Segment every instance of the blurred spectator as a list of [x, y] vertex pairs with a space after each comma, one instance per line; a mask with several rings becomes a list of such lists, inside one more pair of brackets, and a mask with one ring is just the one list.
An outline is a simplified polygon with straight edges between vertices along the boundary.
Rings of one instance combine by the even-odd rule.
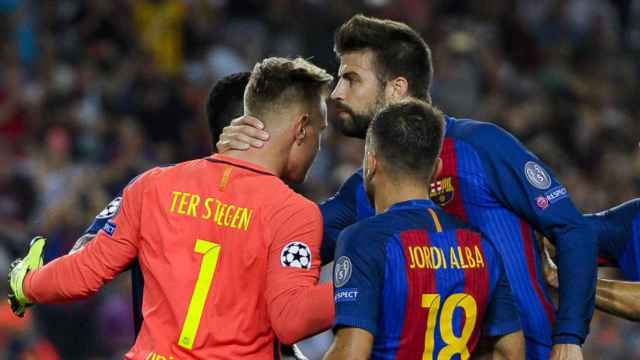
[[2, 82], [0, 86], [0, 136], [6, 141], [15, 146], [22, 140], [28, 131], [27, 106], [25, 99], [25, 93], [23, 90], [25, 85], [22, 71], [19, 65], [14, 64], [5, 68], [2, 74]]
[[23, 250], [23, 246], [27, 237], [28, 226], [35, 213], [38, 202], [38, 194], [33, 180], [29, 173], [20, 167], [20, 161], [17, 155], [13, 154], [10, 149], [9, 142], [0, 141], [0, 256], [7, 254], [13, 256]]
[[[133, 13], [139, 38], [145, 50], [150, 52], [160, 71], [166, 74], [176, 74], [182, 69], [183, 61], [183, 33], [185, 25], [185, 19], [187, 4], [179, 0], [141, 0], [133, 2]], [[101, 0], [96, 3], [103, 3]]]

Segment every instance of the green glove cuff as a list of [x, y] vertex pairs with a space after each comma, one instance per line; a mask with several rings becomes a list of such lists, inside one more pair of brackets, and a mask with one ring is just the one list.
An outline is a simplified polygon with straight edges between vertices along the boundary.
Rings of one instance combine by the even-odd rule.
[[25, 295], [23, 287], [24, 280], [28, 272], [35, 270], [43, 266], [43, 254], [46, 243], [46, 239], [39, 236], [32, 239], [28, 254], [12, 269], [10, 279], [10, 285], [14, 293], [16, 300], [25, 305], [32, 304], [32, 301]]

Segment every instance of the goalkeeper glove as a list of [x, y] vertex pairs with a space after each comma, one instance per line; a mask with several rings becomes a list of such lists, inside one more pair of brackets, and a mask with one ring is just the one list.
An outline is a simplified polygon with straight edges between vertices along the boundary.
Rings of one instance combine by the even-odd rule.
[[29, 250], [26, 256], [22, 259], [17, 259], [10, 265], [8, 277], [9, 285], [8, 300], [12, 310], [18, 317], [23, 317], [27, 307], [31, 306], [32, 302], [25, 296], [23, 289], [23, 282], [28, 272], [35, 270], [43, 266], [43, 255], [46, 244], [46, 238], [40, 236], [36, 236], [31, 240]]

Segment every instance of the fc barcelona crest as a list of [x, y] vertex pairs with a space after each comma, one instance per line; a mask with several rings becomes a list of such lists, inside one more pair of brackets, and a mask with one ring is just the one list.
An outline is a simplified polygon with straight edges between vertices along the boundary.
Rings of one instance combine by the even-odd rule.
[[454, 195], [454, 188], [452, 184], [452, 177], [446, 177], [434, 182], [430, 186], [430, 196], [431, 200], [443, 207], [447, 204], [453, 199]]

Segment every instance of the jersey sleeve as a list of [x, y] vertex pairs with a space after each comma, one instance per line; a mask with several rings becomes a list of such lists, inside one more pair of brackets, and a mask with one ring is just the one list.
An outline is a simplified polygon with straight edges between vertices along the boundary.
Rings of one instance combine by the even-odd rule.
[[640, 199], [634, 199], [609, 209], [595, 214], [586, 214], [585, 219], [597, 234], [598, 238], [598, 246], [600, 255], [610, 259], [618, 260], [624, 253], [628, 243], [633, 241], [634, 221], [640, 217]]
[[271, 324], [278, 338], [282, 343], [291, 344], [299, 340], [330, 328], [335, 316], [332, 294], [332, 285], [328, 283], [317, 285], [320, 271], [320, 263], [319, 252], [322, 239], [322, 218], [317, 205], [296, 194], [279, 209], [267, 223], [274, 224], [273, 237], [269, 250], [265, 293]]
[[505, 335], [520, 330], [521, 326], [517, 304], [513, 296], [511, 287], [505, 272], [502, 260], [498, 256], [498, 280], [488, 306], [484, 321], [484, 330], [483, 335], [491, 337], [496, 337]]
[[478, 131], [474, 133], [476, 146], [488, 176], [489, 186], [496, 199], [502, 204], [516, 213], [543, 233], [556, 242], [560, 285], [560, 303], [553, 338], [554, 343], [568, 343], [581, 344], [587, 335], [594, 308], [597, 249], [597, 241], [595, 235], [581, 214], [574, 205], [566, 189], [556, 178], [549, 168], [510, 134], [494, 125], [486, 124], [478, 125]]
[[96, 293], [106, 282], [110, 281], [118, 274], [127, 268], [136, 257], [138, 252], [140, 218], [144, 189], [144, 181], [140, 179], [127, 187], [124, 192], [121, 207], [117, 215], [105, 223], [103, 229], [98, 232], [95, 238], [85, 246], [83, 250], [58, 258], [45, 266], [27, 275], [23, 284], [26, 295], [36, 303], [53, 303], [69, 301], [88, 297]]
[[381, 239], [379, 233], [369, 228], [365, 227], [363, 223], [359, 223], [348, 228], [340, 235], [336, 253], [336, 260], [334, 264], [334, 296], [336, 307], [336, 327], [356, 327], [367, 331], [375, 336], [377, 332], [378, 317], [384, 282], [385, 252], [384, 248], [385, 240]]
[[119, 211], [122, 198], [121, 192], [99, 213], [96, 216], [90, 226], [86, 229], [84, 234], [79, 238], [77, 240], [69, 253], [72, 254], [84, 248], [89, 242], [93, 240], [99, 231], [104, 228], [108, 221], [115, 217]]
[[353, 224], [357, 221], [357, 200], [356, 195], [358, 186], [362, 186], [362, 177], [358, 171], [345, 182], [334, 196], [330, 198], [320, 205], [323, 220], [324, 232], [321, 254], [322, 264], [326, 264], [334, 260], [334, 254], [338, 237], [343, 229]]

